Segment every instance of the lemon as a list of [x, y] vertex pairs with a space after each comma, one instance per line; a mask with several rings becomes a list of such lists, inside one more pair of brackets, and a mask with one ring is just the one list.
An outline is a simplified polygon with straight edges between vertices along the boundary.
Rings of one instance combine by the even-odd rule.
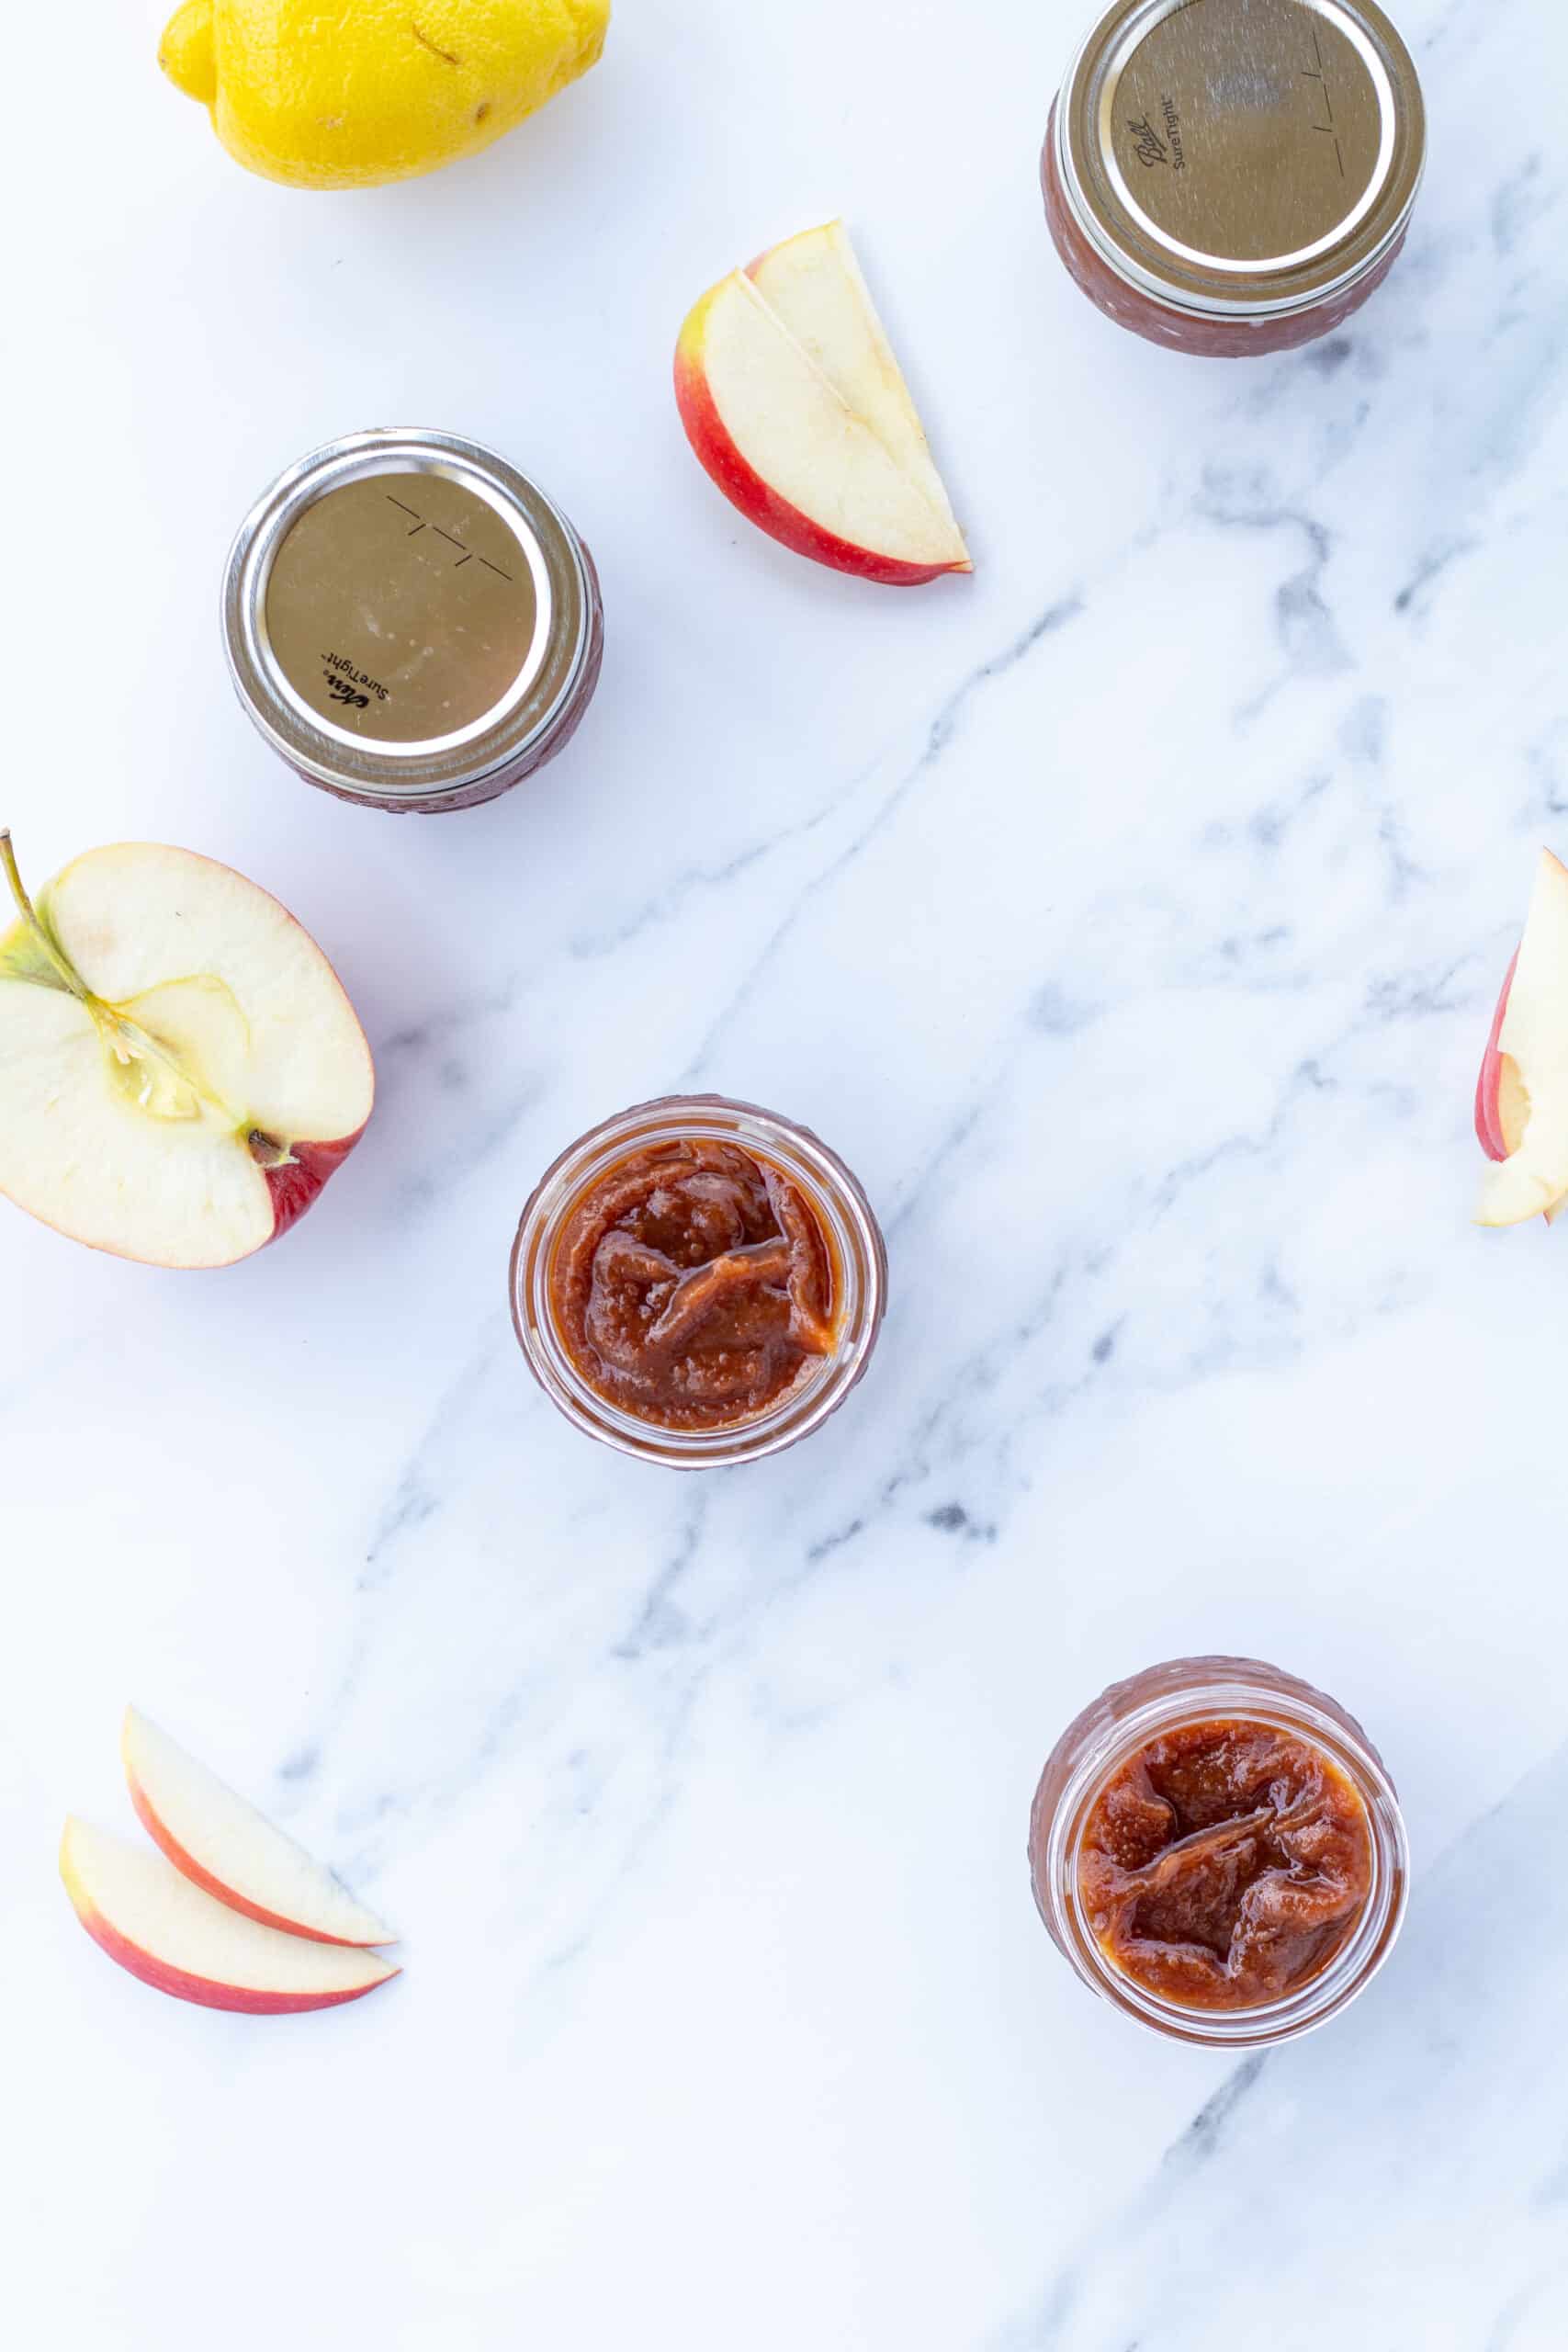
[[221, 143], [250, 170], [292, 186], [321, 189], [362, 187], [426, 173], [490, 144], [592, 66], [602, 53], [610, 0], [342, 0], [328, 11], [316, 0], [185, 0], [164, 30], [159, 62], [178, 87], [208, 107]]

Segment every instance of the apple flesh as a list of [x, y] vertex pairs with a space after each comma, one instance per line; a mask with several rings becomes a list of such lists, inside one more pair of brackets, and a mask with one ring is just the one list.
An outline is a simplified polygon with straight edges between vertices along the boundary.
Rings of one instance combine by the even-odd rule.
[[912, 585], [973, 568], [906, 385], [841, 224], [834, 222], [789, 241], [721, 280], [693, 308], [678, 340], [674, 374], [677, 405], [691, 446], [707, 473], [741, 513], [781, 543], [836, 570], [888, 584]]
[[1520, 1222], [1539, 1214], [1553, 1221], [1568, 1201], [1568, 869], [1550, 852], [1542, 851], [1522, 943], [1505, 980], [1481, 1069], [1474, 1108], [1478, 1139], [1495, 1165], [1484, 1184], [1477, 1221], [1495, 1227]]
[[232, 1910], [200, 1889], [163, 1858], [73, 1818], [66, 1823], [60, 1855], [62, 1876], [82, 1925], [107, 1953], [138, 1979], [175, 1997], [214, 2008], [261, 2014], [293, 2014], [334, 2006], [360, 1997], [399, 1973], [398, 1967], [371, 1953], [287, 1934]]
[[230, 1265], [276, 1238], [302, 1215], [358, 1139], [373, 1107], [374, 1072], [367, 1039], [335, 974], [313, 940], [274, 898], [231, 869], [188, 851], [133, 842], [90, 851], [62, 870], [32, 904], [23, 888], [6, 834], [0, 833], [0, 855], [19, 918], [0, 939], [0, 1191], [43, 1222], [93, 1248], [175, 1269]]
[[863, 419], [898, 466], [946, 525], [962, 555], [963, 543], [944, 485], [932, 459], [925, 432], [842, 221], [837, 220], [782, 242], [751, 262], [747, 273], [769, 307], [858, 416]]
[[344, 1947], [368, 1947], [395, 1941], [392, 1931], [296, 1842], [132, 1706], [123, 1719], [122, 1757], [132, 1803], [143, 1826], [174, 1866], [197, 1886], [242, 1915], [289, 1934]]

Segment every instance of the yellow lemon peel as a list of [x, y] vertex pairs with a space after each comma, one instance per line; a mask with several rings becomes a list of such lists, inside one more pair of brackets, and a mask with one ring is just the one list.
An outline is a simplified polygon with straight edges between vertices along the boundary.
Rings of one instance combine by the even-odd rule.
[[320, 0], [185, 0], [165, 28], [158, 56], [175, 86], [209, 107], [218, 138], [238, 161], [259, 175], [299, 188], [365, 187], [426, 173], [491, 144], [589, 69], [603, 52], [610, 0], [356, 0], [334, 12], [332, 32], [323, 35]]

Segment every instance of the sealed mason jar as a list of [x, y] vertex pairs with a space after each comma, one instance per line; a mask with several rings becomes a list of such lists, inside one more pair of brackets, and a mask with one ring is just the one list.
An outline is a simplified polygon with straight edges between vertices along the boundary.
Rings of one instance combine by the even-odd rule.
[[1034, 1899], [1053, 1939], [1085, 1984], [1127, 2015], [1174, 2039], [1213, 2047], [1254, 2047], [1285, 2041], [1324, 2022], [1359, 1993], [1386, 1959], [1404, 1922], [1409, 1855], [1396, 1792], [1374, 1747], [1344, 1707], [1299, 1679], [1255, 1659], [1204, 1656], [1161, 1664], [1111, 1687], [1067, 1727], [1047, 1761], [1032, 1804], [1028, 1849]]
[[1171, 349], [1205, 356], [1260, 356], [1302, 345], [1336, 329], [1383, 279], [1404, 243], [1426, 155], [1425, 117], [1416, 71], [1401, 38], [1373, 0], [1114, 0], [1087, 36], [1052, 107], [1041, 164], [1047, 222], [1062, 260], [1079, 287], [1114, 322]]
[[524, 1209], [512, 1255], [510, 1283], [514, 1327], [530, 1368], [554, 1403], [578, 1428], [625, 1453], [677, 1468], [723, 1466], [771, 1455], [818, 1429], [863, 1374], [881, 1326], [887, 1279], [884, 1238], [863, 1188], [841, 1159], [808, 1130], [758, 1106], [716, 1096], [673, 1096], [639, 1105], [605, 1121], [575, 1141], [548, 1169]]
[[445, 431], [378, 429], [347, 435], [308, 455], [266, 490], [239, 529], [227, 564], [222, 616], [226, 652], [239, 699], [262, 734], [299, 775], [344, 799], [395, 812], [435, 813], [491, 800], [554, 757], [578, 727], [598, 680], [603, 650], [603, 610], [593, 562], [573, 526], [536, 485], [491, 450]]

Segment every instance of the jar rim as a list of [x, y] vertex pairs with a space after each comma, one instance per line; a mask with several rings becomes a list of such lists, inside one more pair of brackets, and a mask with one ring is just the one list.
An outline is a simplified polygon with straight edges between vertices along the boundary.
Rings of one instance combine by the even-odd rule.
[[[1408, 1901], [1410, 1850], [1396, 1790], [1376, 1749], [1359, 1724], [1323, 1694], [1260, 1661], [1212, 1657], [1191, 1663], [1216, 1669], [1211, 1678], [1160, 1690], [1087, 1735], [1083, 1752], [1054, 1796], [1042, 1853], [1036, 1858], [1038, 1817], [1059, 1743], [1042, 1777], [1032, 1816], [1031, 1876], [1036, 1905], [1048, 1928], [1083, 1982], [1142, 2024], [1168, 2037], [1212, 2047], [1242, 2048], [1276, 2044], [1319, 2027], [1362, 1990], [1385, 1962], [1401, 1931]], [[1100, 1792], [1117, 1769], [1154, 1737], [1190, 1723], [1218, 1719], [1257, 1723], [1292, 1733], [1323, 1750], [1354, 1787], [1367, 1815], [1373, 1877], [1354, 1929], [1324, 1969], [1278, 1999], [1242, 2009], [1223, 2010], [1174, 2001], [1140, 1985], [1108, 1960], [1086, 1917], [1077, 1866], [1088, 1821]]]
[[[658, 1097], [602, 1120], [566, 1148], [547, 1168], [524, 1206], [510, 1258], [509, 1288], [513, 1327], [531, 1372], [559, 1411], [578, 1428], [625, 1453], [682, 1470], [728, 1466], [779, 1453], [820, 1427], [863, 1375], [881, 1327], [886, 1291], [886, 1247], [865, 1192], [845, 1162], [812, 1131], [755, 1103], [716, 1094]], [[728, 1142], [750, 1150], [777, 1169], [805, 1194], [828, 1240], [843, 1304], [834, 1351], [768, 1408], [718, 1430], [682, 1430], [642, 1420], [597, 1393], [577, 1369], [559, 1332], [549, 1290], [554, 1254], [568, 1215], [587, 1190], [631, 1150], [693, 1138]]]

